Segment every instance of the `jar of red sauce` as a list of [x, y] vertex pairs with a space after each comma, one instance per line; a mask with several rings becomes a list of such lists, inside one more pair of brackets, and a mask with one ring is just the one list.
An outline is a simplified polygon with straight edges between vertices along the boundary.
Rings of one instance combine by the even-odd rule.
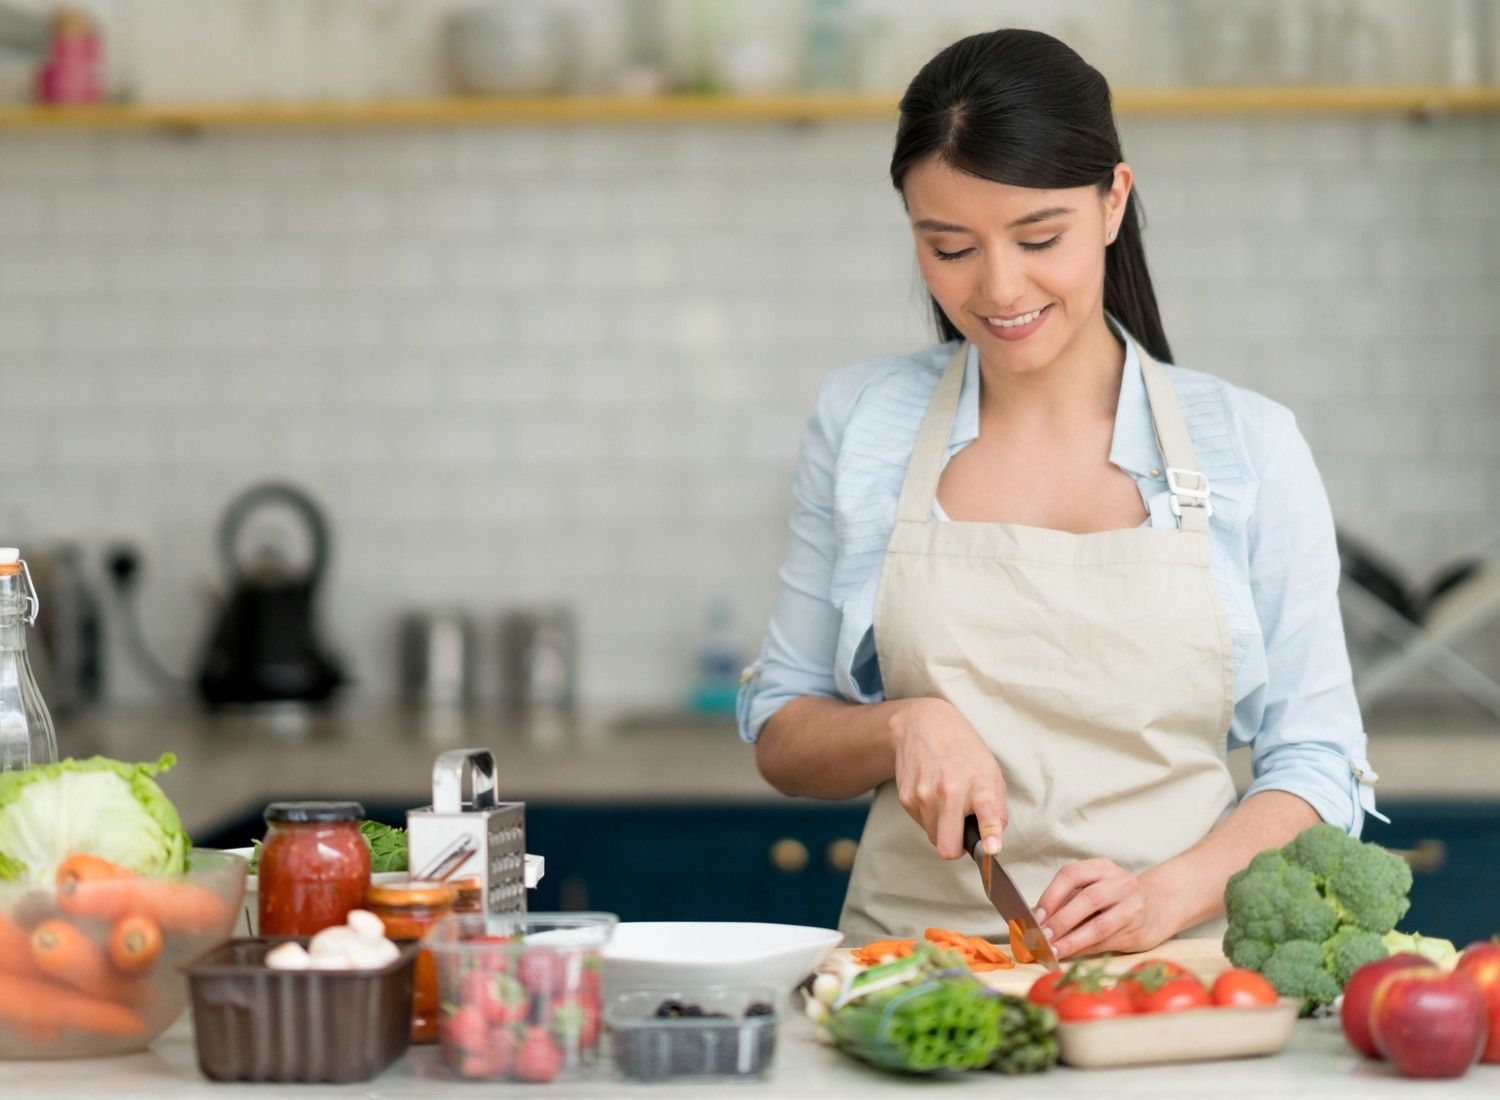
[[349, 911], [360, 906], [370, 879], [370, 852], [358, 825], [364, 811], [358, 802], [274, 802], [265, 809], [264, 819], [268, 826], [259, 861], [259, 929], [262, 936], [309, 936], [325, 928], [343, 924]]
[[[396, 941], [420, 940], [437, 921], [453, 911], [458, 892], [452, 886], [439, 882], [409, 881], [371, 885], [365, 894], [365, 906], [383, 921], [387, 938]], [[429, 952], [423, 949], [416, 959], [413, 982], [411, 1041], [416, 1043], [433, 1042], [438, 1038], [439, 1004], [435, 964]]]

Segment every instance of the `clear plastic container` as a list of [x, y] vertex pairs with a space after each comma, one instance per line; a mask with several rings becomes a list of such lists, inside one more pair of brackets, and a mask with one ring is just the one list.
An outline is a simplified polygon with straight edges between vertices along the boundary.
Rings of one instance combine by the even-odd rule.
[[601, 952], [619, 918], [609, 913], [534, 913], [498, 915], [454, 914], [438, 922], [423, 942], [436, 964], [440, 1010], [438, 1033], [446, 1063], [459, 1077], [537, 1082], [590, 1076], [597, 1064], [601, 1023]]
[[611, 995], [605, 1013], [614, 1071], [622, 1079], [640, 1082], [661, 1082], [675, 1080], [756, 1080], [768, 1076], [774, 1059], [778, 1021], [777, 991], [769, 987], [694, 987], [634, 989]]

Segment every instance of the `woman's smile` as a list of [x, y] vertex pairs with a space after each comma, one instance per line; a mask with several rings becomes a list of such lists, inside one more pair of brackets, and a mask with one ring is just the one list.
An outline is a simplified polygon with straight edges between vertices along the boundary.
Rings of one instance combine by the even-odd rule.
[[1004, 341], [1019, 341], [1029, 336], [1039, 328], [1051, 314], [1052, 307], [1050, 304], [1035, 310], [1008, 318], [996, 316], [981, 316], [980, 320], [991, 334]]

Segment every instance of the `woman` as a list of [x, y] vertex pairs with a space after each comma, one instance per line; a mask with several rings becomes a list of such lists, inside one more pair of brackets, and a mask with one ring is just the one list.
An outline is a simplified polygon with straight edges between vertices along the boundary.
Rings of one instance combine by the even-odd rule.
[[[825, 384], [799, 454], [792, 544], [766, 643], [741, 692], [740, 723], [767, 780], [787, 794], [843, 799], [875, 790], [840, 925], [853, 942], [947, 926], [1002, 939], [1006, 933], [962, 847], [962, 821], [972, 812], [1062, 956], [1148, 949], [1177, 934], [1220, 931], [1224, 880], [1260, 850], [1281, 844], [1322, 818], [1357, 834], [1374, 798], [1336, 601], [1338, 569], [1330, 510], [1309, 451], [1285, 408], [1219, 380], [1174, 366], [1146, 268], [1131, 168], [1123, 161], [1105, 79], [1062, 43], [1039, 32], [1004, 30], [959, 40], [928, 62], [903, 96], [892, 164], [943, 343], [912, 356], [882, 359], [837, 372]], [[1228, 746], [1251, 746], [1255, 782], [1239, 802], [1224, 760]]]

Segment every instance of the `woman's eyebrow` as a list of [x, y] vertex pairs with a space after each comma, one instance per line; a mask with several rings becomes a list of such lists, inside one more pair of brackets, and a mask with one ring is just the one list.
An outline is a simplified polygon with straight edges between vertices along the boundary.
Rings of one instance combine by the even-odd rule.
[[[1048, 207], [1030, 213], [1009, 223], [1007, 229], [1014, 229], [1045, 221], [1075, 212], [1073, 208], [1061, 207]], [[973, 232], [969, 228], [935, 219], [925, 218], [914, 222], [913, 226], [916, 230], [924, 232], [944, 232], [967, 233]]]

